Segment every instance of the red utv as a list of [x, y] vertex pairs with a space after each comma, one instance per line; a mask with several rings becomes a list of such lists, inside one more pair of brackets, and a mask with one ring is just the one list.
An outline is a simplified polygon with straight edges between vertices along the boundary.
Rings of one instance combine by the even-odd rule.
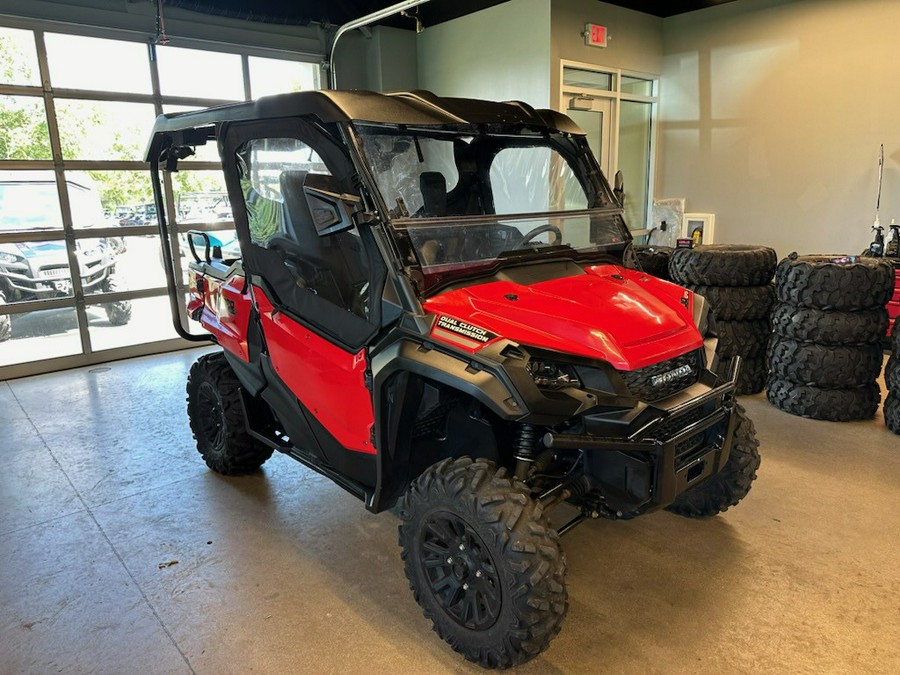
[[[401, 556], [415, 597], [440, 636], [468, 659], [487, 667], [507, 667], [535, 657], [557, 633], [567, 609], [566, 562], [558, 537], [586, 518], [626, 519], [663, 508], [685, 516], [710, 516], [738, 503], [749, 491], [760, 461], [753, 425], [735, 399], [738, 358], [717, 376], [714, 323], [704, 298], [638, 270], [621, 210], [581, 131], [566, 115], [517, 102], [501, 103], [437, 97], [428, 93], [307, 92], [158, 118], [148, 150], [176, 329], [187, 339], [213, 341], [224, 349], [193, 364], [187, 385], [189, 418], [199, 451], [211, 469], [228, 475], [252, 472], [277, 450], [326, 475], [378, 513], [399, 503]], [[166, 173], [206, 142], [218, 145], [242, 257], [226, 258], [204, 232], [192, 232], [187, 314], [209, 332], [201, 337], [188, 332], [181, 320], [169, 222], [177, 208], [165, 200]], [[565, 504], [576, 516], [557, 528], [547, 513]]]

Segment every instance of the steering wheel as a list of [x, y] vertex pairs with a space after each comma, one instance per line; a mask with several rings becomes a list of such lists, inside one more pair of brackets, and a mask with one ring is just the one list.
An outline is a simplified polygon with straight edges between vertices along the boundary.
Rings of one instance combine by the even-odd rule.
[[557, 226], [549, 224], [545, 224], [537, 227], [525, 234], [519, 245], [520, 248], [527, 245], [536, 237], [546, 232], [552, 232], [555, 236], [551, 244], [558, 245], [562, 240], [562, 235], [561, 231]]

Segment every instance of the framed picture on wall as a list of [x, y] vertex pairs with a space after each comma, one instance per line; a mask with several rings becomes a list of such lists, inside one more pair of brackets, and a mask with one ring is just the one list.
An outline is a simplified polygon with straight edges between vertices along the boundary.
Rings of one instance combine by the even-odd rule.
[[715, 214], [707, 213], [685, 213], [683, 217], [680, 232], [680, 238], [690, 238], [693, 242], [694, 246], [714, 243]]

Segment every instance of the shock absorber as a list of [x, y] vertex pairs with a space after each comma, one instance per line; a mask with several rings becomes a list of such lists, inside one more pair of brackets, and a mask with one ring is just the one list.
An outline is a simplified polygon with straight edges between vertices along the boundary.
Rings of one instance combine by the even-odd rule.
[[529, 424], [524, 424], [520, 426], [516, 443], [516, 463], [515, 474], [516, 478], [523, 480], [527, 477], [534, 460], [534, 453], [536, 442], [538, 436], [534, 427]]

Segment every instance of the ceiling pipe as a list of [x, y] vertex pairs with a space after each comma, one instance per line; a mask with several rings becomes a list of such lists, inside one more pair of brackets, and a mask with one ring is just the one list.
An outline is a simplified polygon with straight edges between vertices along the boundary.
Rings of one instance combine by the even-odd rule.
[[329, 51], [328, 62], [330, 85], [332, 89], [337, 89], [336, 70], [334, 60], [335, 48], [340, 38], [346, 33], [355, 29], [360, 28], [428, 2], [430, 0], [406, 0], [390, 6], [341, 25], [336, 32]]

